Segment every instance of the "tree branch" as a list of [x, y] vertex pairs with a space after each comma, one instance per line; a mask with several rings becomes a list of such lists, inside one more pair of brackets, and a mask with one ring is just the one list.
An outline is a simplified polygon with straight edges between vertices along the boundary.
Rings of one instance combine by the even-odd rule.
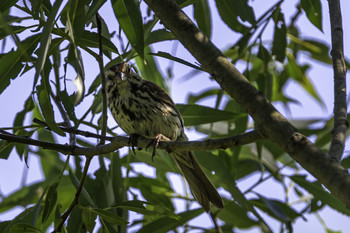
[[224, 90], [233, 98], [250, 114], [258, 126], [269, 139], [276, 143], [288, 153], [303, 167], [313, 175], [335, 195], [350, 208], [350, 177], [345, 169], [335, 162], [328, 158], [326, 154], [307, 139], [305, 136], [298, 133], [291, 123], [280, 114], [261, 92], [260, 92], [245, 78], [210, 40], [205, 36], [179, 7], [174, 0], [144, 0], [167, 28], [172, 31], [177, 38], [184, 46], [198, 61], [207, 72], [211, 74]]
[[[77, 156], [82, 155], [90, 157], [97, 155], [113, 152], [125, 146], [130, 146], [128, 137], [117, 136], [115, 137], [105, 137], [106, 140], [110, 140], [111, 142], [105, 145], [99, 145], [89, 148], [72, 145], [60, 144], [52, 143], [33, 139], [26, 137], [16, 135], [0, 130], [0, 139], [8, 141], [41, 147], [45, 149], [49, 149], [66, 154]], [[240, 146], [264, 139], [261, 133], [257, 129], [249, 132], [234, 136], [218, 139], [210, 139], [202, 141], [161, 141], [158, 146], [158, 149], [163, 149], [169, 152], [177, 150], [205, 150], [224, 149], [237, 146]], [[146, 138], [139, 136], [137, 144], [138, 147], [147, 147], [153, 139]]]
[[346, 138], [346, 132], [348, 124], [347, 119], [346, 87], [346, 68], [344, 60], [343, 47], [343, 40], [342, 17], [340, 7], [340, 0], [328, 0], [329, 6], [330, 21], [331, 27], [332, 47], [332, 51], [331, 51], [333, 67], [334, 77], [334, 126], [331, 144], [330, 149], [328, 155], [333, 159], [338, 162], [340, 162], [344, 150], [344, 146]]

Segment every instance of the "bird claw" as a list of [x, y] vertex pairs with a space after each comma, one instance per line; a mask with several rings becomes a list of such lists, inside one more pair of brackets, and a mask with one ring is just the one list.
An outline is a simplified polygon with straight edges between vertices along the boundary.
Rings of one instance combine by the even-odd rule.
[[[135, 134], [131, 134], [129, 138], [128, 144], [131, 145], [131, 148], [134, 154], [135, 155], [136, 155], [135, 148], [136, 146], [137, 148], [137, 141], [140, 136], [141, 135]], [[137, 149], [140, 150], [140, 148]]]
[[147, 144], [146, 149], [150, 146], [152, 145], [153, 146], [152, 157], [152, 161], [153, 163], [154, 159], [157, 147], [158, 147], [160, 141], [171, 141], [170, 139], [165, 136], [161, 134], [159, 134], [155, 136], [152, 141], [151, 141]]

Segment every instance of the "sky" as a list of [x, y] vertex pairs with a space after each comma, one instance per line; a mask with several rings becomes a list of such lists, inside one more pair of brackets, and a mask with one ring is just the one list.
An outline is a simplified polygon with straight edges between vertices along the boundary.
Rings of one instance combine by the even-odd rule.
[[[278, 110], [287, 117], [295, 119], [316, 117], [314, 116], [329, 117], [333, 112], [333, 78], [332, 67], [310, 60], [305, 56], [300, 59], [304, 64], [311, 64], [313, 67], [308, 74], [326, 105], [326, 109], [321, 108], [316, 102], [295, 83], [290, 83], [285, 91], [290, 97], [296, 97], [302, 101], [302, 105], [290, 105], [291, 113], [290, 116], [280, 104], [275, 104]], [[0, 183], [0, 194], [6, 196], [18, 189], [23, 181], [21, 177], [26, 176], [24, 183], [28, 184], [41, 179], [42, 175], [37, 158], [31, 155], [29, 159], [29, 169], [13, 152], [8, 160], [0, 160], [0, 177], [4, 177]], [[30, 72], [24, 76], [13, 81], [9, 87], [0, 95], [0, 103], [6, 114], [0, 114], [0, 127], [12, 126], [14, 115], [23, 108], [23, 101], [30, 95], [34, 72]], [[203, 74], [190, 78], [185, 78], [190, 70], [182, 65], [174, 64], [174, 76], [170, 82], [171, 90], [171, 95], [175, 103], [184, 103], [188, 95], [202, 92], [206, 88], [218, 87], [217, 83], [209, 79], [207, 74]], [[213, 25], [212, 41], [218, 48], [224, 49], [235, 42], [239, 37], [224, 24], [216, 11], [215, 2], [211, 0], [210, 3], [212, 11]], [[323, 11], [323, 34], [306, 19], [305, 14], [297, 21], [304, 38], [315, 38], [330, 43], [330, 30], [328, 10], [328, 4], [327, 0], [321, 0]], [[333, 230], [341, 230], [345, 233], [350, 227], [349, 217], [344, 216], [329, 208], [325, 208], [320, 214], [328, 227]], [[308, 221], [299, 220], [293, 225], [295, 232], [323, 232], [323, 228], [315, 215], [306, 215]], [[346, 57], [350, 57], [349, 37], [350, 27], [350, 16], [345, 13], [345, 9], [350, 9], [350, 1], [342, 0], [341, 4], [343, 11], [344, 51]], [[98, 65], [95, 59], [83, 53], [87, 84], [93, 80], [99, 72]], [[260, 188], [261, 193], [270, 197], [280, 198], [281, 189], [271, 182]], [[256, 0], [250, 2], [258, 16], [272, 5], [276, 1], [268, 0]], [[295, 0], [289, 0], [281, 6], [288, 21], [290, 15], [295, 13]], [[178, 42], [176, 55], [192, 63], [197, 62]], [[115, 22], [108, 1], [99, 13], [106, 19]], [[160, 43], [153, 47], [155, 52], [159, 51], [172, 52], [172, 47], [167, 43]], [[21, 211], [17, 209], [0, 215], [0, 221], [11, 219]], [[202, 215], [194, 220], [193, 224], [211, 224], [207, 216]], [[249, 187], [256, 177], [252, 177], [237, 184], [242, 189]], [[162, 59], [158, 59], [159, 66], [165, 75], [169, 61]], [[186, 130], [187, 134], [191, 140], [201, 139], [201, 135], [196, 133], [192, 130]], [[176, 176], [171, 176], [176, 190], [182, 192], [181, 187], [176, 186], [180, 178]], [[154, 170], [146, 166], [138, 168], [145, 170], [146, 175], [154, 175]], [[268, 28], [264, 39], [270, 40], [272, 33], [272, 23]], [[279, 230], [278, 222], [269, 221], [274, 230]], [[210, 99], [200, 104], [212, 106], [214, 100]], [[109, 117], [108, 124], [114, 126], [113, 118]], [[192, 10], [187, 8], [185, 12], [192, 17]], [[349, 153], [350, 148], [348, 143], [345, 149], [345, 154]], [[246, 231], [244, 230], [236, 232], [259, 232], [255, 229]], [[98, 167], [96, 163], [90, 168], [91, 172]], [[182, 203], [178, 202], [179, 211], [183, 208]], [[7, 43], [8, 49], [11, 49], [11, 43]], [[78, 107], [83, 111], [84, 105]], [[242, 71], [244, 67], [236, 67]], [[111, 32], [118, 29], [110, 28]]]

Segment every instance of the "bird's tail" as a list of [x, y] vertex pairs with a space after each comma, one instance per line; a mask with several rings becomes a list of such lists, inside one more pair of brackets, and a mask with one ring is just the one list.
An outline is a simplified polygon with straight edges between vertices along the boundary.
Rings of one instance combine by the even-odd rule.
[[203, 208], [206, 212], [210, 213], [210, 203], [211, 203], [218, 208], [222, 208], [224, 207], [222, 199], [214, 186], [202, 169], [199, 164], [197, 159], [192, 151], [179, 151], [171, 153], [172, 156], [185, 177], [194, 196], [198, 202]]

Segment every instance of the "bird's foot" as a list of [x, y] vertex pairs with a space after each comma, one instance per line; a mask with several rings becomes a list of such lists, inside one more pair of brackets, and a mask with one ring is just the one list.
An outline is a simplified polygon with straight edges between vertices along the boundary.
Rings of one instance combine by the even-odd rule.
[[[138, 138], [141, 136], [137, 134], [131, 134], [129, 138], [128, 145], [130, 145], [132, 150], [134, 154], [135, 155], [136, 155], [135, 151], [135, 147], [137, 147], [137, 144]], [[138, 148], [138, 150], [141, 150], [141, 148]]]
[[152, 161], [153, 163], [153, 159], [155, 155], [155, 153], [160, 141], [171, 141], [170, 139], [165, 136], [161, 134], [157, 134], [159, 135], [156, 135], [153, 139], [146, 147], [147, 149], [151, 144], [153, 147], [152, 157]]

